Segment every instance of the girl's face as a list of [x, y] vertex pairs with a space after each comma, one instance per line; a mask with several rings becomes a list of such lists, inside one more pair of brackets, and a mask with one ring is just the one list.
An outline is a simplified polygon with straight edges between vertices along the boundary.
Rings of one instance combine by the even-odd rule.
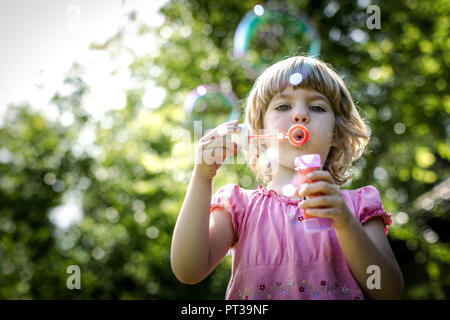
[[292, 125], [301, 124], [308, 128], [309, 133], [309, 137], [306, 143], [299, 147], [290, 144], [287, 139], [283, 139], [279, 144], [279, 165], [293, 169], [295, 168], [294, 161], [297, 156], [305, 154], [320, 154], [323, 165], [327, 157], [330, 147], [334, 145], [333, 140], [333, 134], [335, 123], [335, 116], [331, 104], [325, 96], [313, 89], [300, 88], [294, 89], [293, 86], [288, 86], [285, 90], [272, 98], [266, 111], [264, 118], [264, 129], [280, 129], [287, 132]]

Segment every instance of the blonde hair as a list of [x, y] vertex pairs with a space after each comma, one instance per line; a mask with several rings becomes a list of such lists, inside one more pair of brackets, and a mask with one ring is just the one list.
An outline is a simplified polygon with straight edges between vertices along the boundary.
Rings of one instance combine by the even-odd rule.
[[[330, 172], [336, 184], [342, 185], [354, 176], [346, 172], [353, 162], [361, 156], [369, 140], [369, 133], [354, 104], [351, 96], [343, 80], [331, 66], [315, 58], [300, 56], [295, 56], [283, 60], [267, 68], [258, 78], [252, 88], [246, 101], [245, 107], [246, 111], [245, 120], [253, 134], [264, 128], [264, 117], [271, 99], [290, 85], [289, 79], [293, 73], [300, 73], [303, 81], [292, 87], [313, 89], [326, 96], [331, 103], [335, 116], [335, 125], [333, 138], [336, 143], [336, 147], [331, 147], [323, 169]], [[262, 159], [260, 150], [254, 150], [246, 154], [249, 163], [257, 178], [265, 183], [271, 180], [271, 169]]]

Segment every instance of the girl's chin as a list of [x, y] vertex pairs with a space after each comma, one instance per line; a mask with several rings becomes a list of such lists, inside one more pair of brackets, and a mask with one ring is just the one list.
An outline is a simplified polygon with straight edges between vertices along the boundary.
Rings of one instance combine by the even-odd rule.
[[310, 149], [303, 146], [298, 147], [294, 146], [289, 146], [288, 148], [282, 149], [280, 147], [280, 154], [285, 155], [293, 159], [292, 161], [294, 161], [295, 157], [307, 154], [309, 154], [314, 153], [309, 150]]
[[283, 167], [288, 167], [294, 170], [295, 168], [295, 158], [299, 156], [310, 154], [319, 154], [321, 153], [314, 150], [310, 150], [305, 148], [297, 148], [293, 149], [293, 148], [286, 149], [284, 150], [280, 148], [279, 155], [280, 153], [280, 165], [285, 166]]

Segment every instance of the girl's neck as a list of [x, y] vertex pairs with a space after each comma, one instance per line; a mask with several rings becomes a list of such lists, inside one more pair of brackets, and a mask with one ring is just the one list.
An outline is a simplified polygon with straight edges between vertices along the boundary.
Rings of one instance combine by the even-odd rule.
[[[286, 185], [291, 184], [292, 184], [297, 187], [300, 187], [295, 185], [295, 179], [297, 175], [297, 171], [290, 169], [292, 168], [285, 167], [280, 165], [277, 172], [275, 172], [277, 173], [272, 175], [272, 180], [268, 183], [267, 188], [268, 190], [272, 189], [276, 191], [279, 195], [281, 195], [285, 196], [283, 193], [283, 189]], [[295, 196], [289, 197], [292, 199], [298, 199], [298, 197], [294, 195]]]

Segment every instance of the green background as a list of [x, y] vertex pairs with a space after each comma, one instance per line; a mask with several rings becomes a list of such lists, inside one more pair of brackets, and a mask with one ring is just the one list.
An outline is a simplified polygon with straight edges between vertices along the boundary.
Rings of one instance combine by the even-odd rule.
[[[27, 105], [10, 105], [0, 130], [0, 299], [223, 299], [230, 274], [231, 260], [228, 255], [212, 274], [200, 284], [191, 286], [179, 283], [171, 272], [170, 257], [171, 236], [193, 167], [193, 121], [182, 111], [183, 100], [192, 89], [203, 83], [216, 83], [235, 92], [242, 107], [253, 81], [233, 54], [233, 36], [240, 19], [259, 2], [243, 0], [187, 0], [168, 2], [161, 10], [166, 20], [161, 27], [151, 28], [130, 13], [126, 24], [119, 28], [116, 35], [103, 44], [92, 45], [92, 51], [107, 52], [112, 66], [125, 54], [133, 56], [132, 62], [126, 66], [134, 82], [126, 86], [126, 104], [124, 108], [107, 112], [107, 123], [95, 120], [84, 106], [90, 88], [84, 80], [87, 67], [75, 62], [67, 74], [64, 86], [72, 88], [67, 93], [56, 91], [50, 104], [75, 116], [72, 125], [48, 119]], [[322, 41], [321, 58], [332, 65], [344, 78], [363, 117], [371, 128], [372, 139], [362, 158], [354, 164], [355, 178], [344, 188], [356, 188], [370, 184], [379, 189], [385, 210], [392, 213], [394, 223], [389, 229], [389, 240], [403, 272], [405, 281], [404, 299], [447, 299], [450, 295], [449, 201], [450, 197], [449, 172], [450, 97], [448, 88], [450, 56], [449, 19], [449, 2], [408, 0], [373, 2], [381, 8], [381, 29], [368, 30], [365, 23], [368, 16], [364, 1], [339, 1], [339, 11], [331, 10], [337, 2], [301, 1], [285, 1], [309, 15], [317, 27]], [[53, 209], [64, 204], [69, 194], [76, 195], [83, 212], [83, 219], [66, 229], [56, 228], [50, 218]], [[247, 166], [240, 165], [223, 165], [214, 181], [213, 192], [226, 183], [245, 183], [249, 189], [258, 185]], [[143, 40], [150, 34], [155, 36], [159, 50], [148, 54], [137, 54], [124, 40], [131, 32]], [[158, 108], [147, 108], [143, 98], [151, 81], [166, 91], [165, 99]], [[81, 270], [81, 290], [69, 290], [66, 285], [68, 265], [78, 265]], [[76, 146], [85, 128], [95, 129], [93, 146], [83, 149]], [[275, 56], [290, 56], [306, 50], [297, 44], [286, 42], [289, 52], [276, 52]], [[104, 76], [113, 76], [118, 71], [113, 68]]]

